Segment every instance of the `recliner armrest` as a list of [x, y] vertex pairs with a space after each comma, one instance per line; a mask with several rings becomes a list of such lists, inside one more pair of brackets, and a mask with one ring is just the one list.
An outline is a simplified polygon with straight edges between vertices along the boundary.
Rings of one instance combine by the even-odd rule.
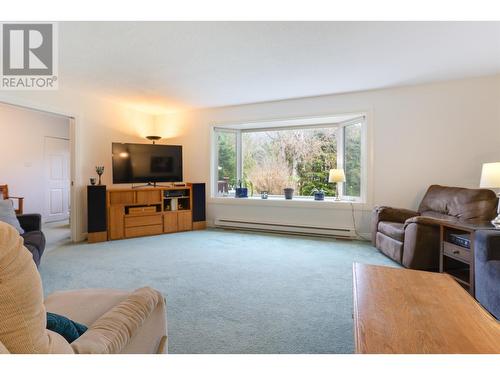
[[17, 215], [17, 217], [19, 221], [22, 228], [27, 232], [36, 231], [40, 231], [41, 229], [41, 215], [39, 214], [20, 214], [22, 215]]
[[418, 224], [432, 226], [437, 226], [441, 224], [442, 222], [446, 222], [448, 220], [439, 219], [427, 216], [415, 216], [417, 217], [412, 217], [406, 220], [404, 224], [405, 224], [405, 228], [409, 225], [413, 223]]
[[385, 206], [377, 206], [373, 209], [372, 216], [372, 244], [376, 247], [376, 237], [378, 229], [378, 223], [381, 221], [389, 221], [403, 223], [409, 218], [414, 216], [418, 216], [419, 213], [411, 210], [405, 209], [396, 208]]
[[125, 300], [118, 304], [94, 322], [85, 333], [71, 344], [75, 352], [81, 354], [112, 354], [121, 353], [140, 328], [158, 305], [165, 303], [161, 293], [149, 287], [134, 290]]
[[374, 208], [374, 212], [378, 217], [378, 221], [388, 221], [404, 223], [407, 219], [421, 215], [417, 212], [412, 210], [385, 206], [378, 206]]

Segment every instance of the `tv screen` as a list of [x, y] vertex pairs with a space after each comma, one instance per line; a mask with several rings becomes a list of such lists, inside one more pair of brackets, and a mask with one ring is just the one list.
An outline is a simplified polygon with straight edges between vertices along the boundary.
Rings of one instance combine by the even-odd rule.
[[182, 146], [172, 145], [162, 145], [119, 143], [112, 143], [112, 149], [113, 171], [113, 184], [130, 183], [179, 182], [183, 181], [182, 160]]

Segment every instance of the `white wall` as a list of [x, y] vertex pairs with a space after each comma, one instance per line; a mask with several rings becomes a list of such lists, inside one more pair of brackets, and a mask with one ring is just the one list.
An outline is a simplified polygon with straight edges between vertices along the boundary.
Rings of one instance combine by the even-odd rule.
[[[76, 203], [73, 207], [75, 211], [76, 231], [77, 239], [82, 240], [86, 231], [86, 188], [90, 177], [96, 177], [95, 165], [105, 165], [103, 183], [108, 185], [112, 182], [111, 165], [111, 143], [115, 141], [122, 142], [146, 142], [144, 136], [150, 133], [153, 122], [153, 116], [130, 108], [121, 104], [91, 96], [81, 95], [77, 92], [61, 90], [53, 91], [34, 91], [0, 92], [0, 102], [6, 102], [68, 115], [75, 117], [76, 121], [76, 127], [75, 132], [72, 136], [77, 142], [72, 146], [75, 150], [75, 161], [74, 192], [76, 196]], [[1, 160], [0, 165], [4, 165], [5, 161]]]
[[[185, 181], [210, 183], [210, 149], [209, 126], [218, 123], [312, 116], [357, 112], [369, 112], [369, 118], [372, 168], [369, 172], [372, 177], [368, 187], [371, 204], [363, 208], [356, 208], [359, 232], [368, 233], [370, 213], [373, 204], [383, 204], [416, 209], [427, 187], [431, 184], [454, 185], [474, 188], [478, 186], [482, 162], [500, 161], [500, 75], [486, 77], [405, 87], [336, 95], [306, 98], [193, 111], [164, 116], [156, 120], [157, 131], [168, 130], [171, 136], [170, 142], [184, 144]], [[247, 202], [223, 204], [215, 200], [208, 204], [208, 216], [210, 221], [217, 217], [258, 219], [267, 221], [306, 222], [313, 224], [352, 227], [352, 219], [349, 204], [338, 208], [318, 209], [306, 207], [254, 207]]]
[[[488, 77], [408, 87], [255, 104], [178, 113], [157, 118], [114, 102], [62, 90], [51, 92], [0, 92], [0, 100], [75, 116], [76, 120], [76, 162], [75, 191], [77, 195], [77, 228], [80, 238], [86, 230], [86, 213], [85, 190], [89, 177], [94, 176], [94, 165], [105, 165], [104, 183], [111, 184], [111, 142], [144, 142], [144, 136], [151, 132], [167, 137], [166, 143], [184, 145], [184, 175], [186, 181], [210, 183], [209, 125], [215, 123], [325, 115], [350, 112], [368, 112], [370, 116], [373, 167], [370, 187], [372, 203], [415, 208], [429, 184], [436, 183], [477, 188], [482, 162], [500, 161], [500, 76]], [[212, 221], [215, 217], [244, 218], [348, 227], [352, 226], [350, 207], [316, 209], [294, 205], [287, 207], [272, 207], [252, 206], [245, 202], [227, 205], [215, 201], [208, 204], [208, 218]], [[356, 210], [360, 232], [367, 232], [371, 206]]]
[[13, 196], [24, 196], [24, 213], [45, 213], [45, 177], [46, 170], [44, 162], [44, 137], [48, 136], [69, 139], [70, 125], [67, 118], [21, 108], [0, 103], [0, 184], [9, 184], [9, 193]]

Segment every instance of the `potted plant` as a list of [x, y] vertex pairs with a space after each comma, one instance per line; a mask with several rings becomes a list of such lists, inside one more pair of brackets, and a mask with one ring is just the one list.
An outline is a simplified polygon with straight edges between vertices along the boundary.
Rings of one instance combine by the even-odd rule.
[[294, 190], [294, 188], [290, 187], [291, 186], [295, 186], [298, 180], [299, 179], [295, 176], [291, 176], [288, 180], [289, 180], [289, 187], [285, 188], [284, 188], [283, 192], [284, 190], [285, 199], [290, 200], [293, 198]]
[[314, 200], [319, 201], [323, 201], [325, 197], [325, 191], [322, 189], [318, 189], [316, 188], [312, 190], [313, 196], [314, 196]]
[[247, 198], [248, 196], [248, 188], [242, 186], [242, 181], [240, 180], [238, 180], [238, 186], [240, 186], [235, 189], [235, 197], [238, 198]]
[[294, 189], [292, 188], [286, 188], [285, 187], [284, 192], [285, 199], [290, 200], [293, 198]]

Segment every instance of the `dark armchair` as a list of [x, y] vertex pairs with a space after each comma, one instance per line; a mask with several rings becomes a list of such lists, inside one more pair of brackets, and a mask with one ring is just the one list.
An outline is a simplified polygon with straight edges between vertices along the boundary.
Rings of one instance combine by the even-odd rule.
[[485, 189], [471, 189], [432, 185], [427, 191], [417, 211], [381, 206], [374, 209], [372, 216], [372, 243], [383, 253], [400, 264], [410, 269], [437, 270], [439, 265], [439, 221], [444, 220], [458, 221], [465, 220], [487, 221], [495, 217], [498, 199], [493, 191]]
[[475, 233], [474, 253], [475, 261], [475, 295], [477, 300], [498, 319], [500, 319], [500, 230], [480, 230]]
[[22, 215], [16, 215], [19, 221], [21, 226], [25, 232], [22, 236], [24, 240], [24, 246], [32, 253], [33, 259], [38, 268], [41, 258], [45, 249], [46, 241], [45, 236], [41, 230], [41, 214], [24, 214]]

